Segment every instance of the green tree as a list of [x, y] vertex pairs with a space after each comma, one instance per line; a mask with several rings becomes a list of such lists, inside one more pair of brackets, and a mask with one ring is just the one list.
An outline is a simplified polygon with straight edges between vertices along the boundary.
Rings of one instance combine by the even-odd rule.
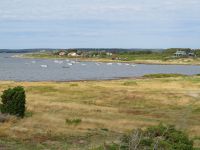
[[2, 103], [0, 108], [2, 113], [13, 115], [15, 115], [19, 117], [24, 117], [25, 111], [26, 107], [25, 109], [26, 100], [25, 91], [23, 87], [17, 86], [19, 87], [12, 88], [6, 89], [8, 90], [3, 91], [3, 96], [2, 94], [1, 99]]

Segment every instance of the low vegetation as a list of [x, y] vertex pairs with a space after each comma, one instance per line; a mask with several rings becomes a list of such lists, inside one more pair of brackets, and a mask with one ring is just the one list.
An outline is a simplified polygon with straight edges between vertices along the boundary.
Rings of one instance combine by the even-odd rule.
[[80, 124], [82, 120], [78, 118], [74, 119], [66, 119], [66, 124], [71, 125], [76, 125]]
[[[18, 119], [13, 116], [7, 118], [4, 122], [0, 123], [0, 147], [7, 149], [24, 150], [28, 149], [32, 150], [49, 149], [56, 150], [77, 149], [89, 149], [93, 150], [98, 149], [101, 145], [112, 146], [113, 142], [115, 147], [120, 143], [121, 139], [125, 133], [133, 133], [132, 130], [136, 131], [139, 127], [143, 132], [152, 131], [148, 128], [156, 126], [161, 122], [164, 124], [170, 124], [174, 125], [173, 132], [174, 137], [185, 139], [188, 134], [189, 142], [193, 141], [194, 148], [200, 148], [200, 100], [200, 76], [178, 76], [178, 77], [152, 78], [130, 79], [103, 81], [66, 82], [22, 82], [0, 81], [0, 96], [6, 89], [18, 86], [23, 86], [26, 92], [26, 112], [23, 119]], [[153, 137], [153, 141], [147, 139], [146, 144], [155, 145], [155, 140], [160, 137]], [[161, 140], [161, 144], [167, 145], [172, 141]], [[71, 86], [74, 84], [78, 84], [78, 86]], [[46, 90], [37, 90], [44, 88]], [[169, 126], [163, 126], [164, 129]], [[143, 138], [146, 139], [145, 133]]]
[[141, 130], [141, 129], [134, 130], [122, 136], [122, 137], [119, 142], [110, 144], [109, 145], [103, 144], [105, 145], [97, 149], [102, 150], [109, 149], [116, 150], [161, 150], [159, 149], [166, 150], [193, 150], [193, 141], [189, 139], [188, 135], [182, 131], [178, 130], [172, 125], [166, 125], [160, 124], [156, 126], [149, 127], [145, 130]]
[[149, 78], [163, 78], [176, 77], [185, 77], [188, 75], [178, 74], [147, 74], [142, 77]]

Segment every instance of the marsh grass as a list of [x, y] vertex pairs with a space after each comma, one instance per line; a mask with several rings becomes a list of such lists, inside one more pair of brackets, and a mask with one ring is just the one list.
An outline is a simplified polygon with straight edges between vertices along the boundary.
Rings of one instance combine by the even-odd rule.
[[77, 83], [73, 83], [69, 85], [72, 87], [77, 87], [79, 85]]
[[187, 77], [187, 75], [181, 74], [146, 74], [148, 75], [144, 75], [143, 77], [148, 78], [163, 78], [176, 77]]
[[[158, 124], [161, 122], [175, 125], [189, 134], [191, 138], [196, 137], [200, 134], [200, 115], [199, 111], [200, 103], [200, 92], [199, 90], [200, 84], [198, 76], [178, 76], [170, 78], [153, 78], [116, 80], [106, 81], [69, 82], [8, 82], [0, 81], [0, 93], [9, 87], [14, 87], [19, 85], [24, 87], [27, 93], [27, 113], [25, 119], [9, 119], [9, 121], [0, 125], [0, 139], [5, 138], [12, 141], [14, 139], [21, 142], [20, 146], [23, 148], [23, 144], [28, 145], [38, 145], [42, 149], [90, 149], [87, 147], [97, 147], [106, 141], [113, 141], [123, 133], [130, 130], [138, 128], [145, 128], [149, 126]], [[194, 145], [198, 146], [200, 141], [196, 140]], [[10, 146], [12, 150], [16, 143]], [[78, 84], [78, 86], [71, 86], [71, 84]], [[9, 142], [5, 142], [5, 145], [9, 145]]]

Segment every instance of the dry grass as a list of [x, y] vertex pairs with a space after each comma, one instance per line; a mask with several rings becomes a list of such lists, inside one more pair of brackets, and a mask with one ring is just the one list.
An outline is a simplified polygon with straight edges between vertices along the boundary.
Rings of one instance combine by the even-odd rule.
[[[11, 119], [7, 122], [0, 125], [0, 137], [18, 140], [24, 143], [33, 143], [36, 145], [40, 144], [45, 147], [37, 147], [37, 149], [48, 147], [58, 149], [64, 149], [63, 145], [66, 144], [71, 149], [75, 146], [74, 150], [78, 147], [87, 148], [92, 145], [97, 145], [102, 143], [106, 140], [113, 140], [122, 133], [135, 128], [142, 128], [162, 122], [176, 125], [179, 128], [188, 132], [191, 138], [196, 137], [197, 140], [200, 135], [200, 104], [199, 97], [200, 77], [178, 77], [176, 78], [154, 79], [120, 80], [106, 81], [68, 82], [10, 82], [0, 81], [0, 93], [9, 87], [19, 86], [24, 86], [27, 94], [27, 117], [21, 120]], [[75, 125], [66, 123], [66, 120], [75, 120], [79, 119], [82, 121]], [[198, 139], [195, 143], [199, 144]]]

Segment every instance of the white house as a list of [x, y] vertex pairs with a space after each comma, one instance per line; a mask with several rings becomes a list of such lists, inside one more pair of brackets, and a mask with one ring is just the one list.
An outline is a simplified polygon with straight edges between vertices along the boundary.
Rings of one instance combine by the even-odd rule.
[[59, 56], [62, 56], [66, 55], [66, 52], [59, 52]]
[[76, 57], [79, 56], [77, 53], [73, 52], [69, 53], [68, 52], [68, 56], [72, 57]]
[[113, 54], [109, 52], [107, 52], [106, 55], [108, 56], [112, 56]]
[[175, 57], [182, 57], [187, 56], [187, 53], [184, 51], [182, 51], [178, 50], [178, 52], [177, 50], [175, 54], [174, 52]]

